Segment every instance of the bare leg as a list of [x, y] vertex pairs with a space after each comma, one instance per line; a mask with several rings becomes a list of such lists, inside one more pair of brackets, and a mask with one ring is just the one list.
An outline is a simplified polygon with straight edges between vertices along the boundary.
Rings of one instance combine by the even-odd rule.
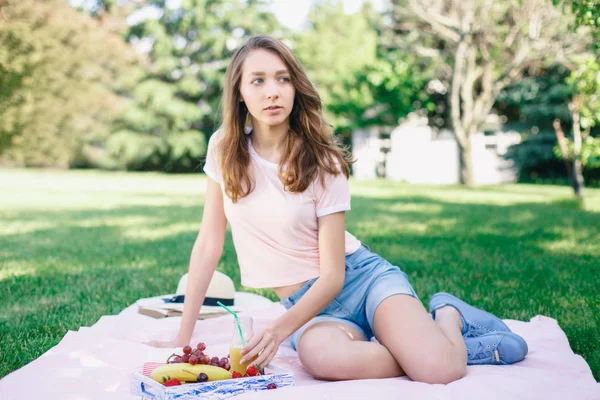
[[422, 382], [447, 384], [463, 377], [466, 373], [467, 357], [466, 349], [460, 329], [461, 325], [460, 314], [451, 307], [445, 307], [437, 311], [435, 322], [419, 300], [407, 295], [394, 295], [384, 300], [376, 310], [374, 318], [374, 330], [379, 342], [387, 348], [411, 379]]
[[435, 311], [435, 321], [443, 333], [453, 346], [465, 351], [463, 352], [465, 363], [467, 359], [465, 346], [461, 331], [462, 327], [461, 315], [456, 309], [450, 306], [445, 306]]
[[402, 376], [404, 374], [398, 363], [386, 347], [377, 343], [365, 341], [361, 334], [353, 328], [345, 324], [332, 322], [320, 322], [312, 325], [304, 331], [298, 342], [297, 348], [299, 357], [305, 369], [315, 378], [325, 380], [341, 380], [386, 378]]

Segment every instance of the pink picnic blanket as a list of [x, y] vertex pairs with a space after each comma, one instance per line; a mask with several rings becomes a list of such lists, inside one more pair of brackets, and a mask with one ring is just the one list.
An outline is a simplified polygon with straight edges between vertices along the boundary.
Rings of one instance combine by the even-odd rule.
[[[334, 382], [324, 382], [313, 379], [304, 371], [296, 354], [286, 341], [281, 345], [278, 355], [272, 362], [295, 373], [296, 386], [238, 395], [235, 400], [246, 400], [259, 398], [292, 400], [297, 399], [422, 399], [600, 399], [600, 384], [595, 381], [588, 365], [582, 357], [573, 353], [564, 333], [554, 319], [538, 316], [527, 322], [504, 320], [511, 329], [525, 338], [529, 345], [529, 354], [525, 360], [512, 366], [470, 366], [465, 378], [447, 385], [432, 385], [414, 382], [405, 377], [389, 379]], [[158, 349], [141, 344], [146, 341], [168, 339], [175, 335], [181, 319], [177, 317], [158, 319], [138, 314], [135, 303], [116, 316], [104, 316], [91, 327], [82, 327], [77, 332], [69, 331], [60, 343], [32, 362], [0, 380], [0, 400], [51, 399], [80, 400], [113, 399], [140, 399], [130, 393], [130, 377], [132, 372], [147, 362], [167, 360], [173, 349]], [[226, 356], [232, 330], [232, 318], [226, 316], [199, 321], [192, 343], [203, 341], [207, 344], [207, 354]], [[283, 313], [284, 309], [278, 302], [264, 308], [247, 313], [254, 317], [255, 329], [259, 329]]]

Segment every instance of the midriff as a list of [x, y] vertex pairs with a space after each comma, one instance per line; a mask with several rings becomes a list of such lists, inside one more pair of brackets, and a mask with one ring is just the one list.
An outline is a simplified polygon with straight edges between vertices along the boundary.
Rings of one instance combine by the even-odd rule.
[[282, 299], [291, 295], [297, 291], [304, 286], [307, 281], [287, 286], [273, 288], [273, 290], [277, 295], [280, 299]]

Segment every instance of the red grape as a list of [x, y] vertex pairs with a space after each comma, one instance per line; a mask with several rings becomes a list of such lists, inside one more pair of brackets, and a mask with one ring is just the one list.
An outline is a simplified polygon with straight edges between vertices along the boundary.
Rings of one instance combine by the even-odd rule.
[[182, 363], [183, 361], [182, 362], [182, 358], [181, 356], [177, 356], [177, 358], [176, 356], [172, 362], [175, 363]]
[[227, 363], [223, 368], [229, 371], [231, 367], [229, 363]]
[[189, 355], [192, 351], [192, 350], [191, 346], [187, 345], [183, 347], [183, 353]]
[[196, 365], [198, 363], [198, 359], [195, 355], [191, 355], [189, 358], [189, 363], [192, 365]]
[[203, 351], [207, 348], [206, 347], [205, 343], [201, 342], [199, 344], [198, 342], [197, 348], [198, 350]]
[[210, 364], [211, 359], [210, 356], [205, 354], [204, 357], [203, 363], [206, 365]]
[[218, 363], [219, 367], [224, 368], [227, 363], [228, 363], [228, 359], [224, 357], [222, 358], [218, 361]]
[[210, 362], [212, 363], [210, 364], [216, 364], [218, 365], [220, 360], [219, 359], [219, 358], [215, 356], [216, 357], [212, 357]]
[[182, 357], [182, 359], [183, 363], [187, 363], [189, 360], [190, 356], [188, 354], [184, 354]]

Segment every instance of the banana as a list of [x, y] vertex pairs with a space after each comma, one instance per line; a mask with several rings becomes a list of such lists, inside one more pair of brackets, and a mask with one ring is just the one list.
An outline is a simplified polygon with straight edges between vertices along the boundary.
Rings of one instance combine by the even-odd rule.
[[176, 378], [180, 381], [196, 382], [199, 374], [204, 373], [208, 376], [208, 381], [214, 381], [228, 379], [232, 379], [232, 373], [222, 368], [208, 365], [200, 364], [192, 365], [188, 363], [172, 363], [159, 366], [152, 371], [150, 378], [160, 383], [162, 383], [171, 378]]

